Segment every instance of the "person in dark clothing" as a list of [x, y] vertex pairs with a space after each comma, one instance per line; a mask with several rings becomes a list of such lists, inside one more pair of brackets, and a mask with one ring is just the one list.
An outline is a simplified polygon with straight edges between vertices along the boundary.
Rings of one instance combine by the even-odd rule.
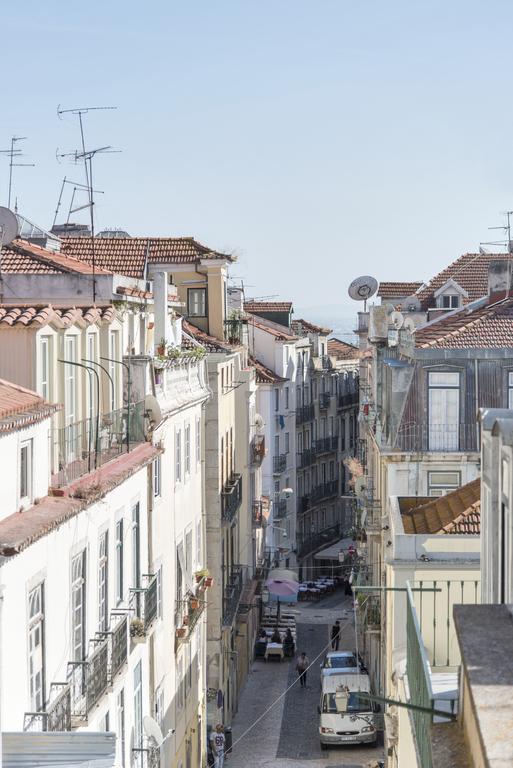
[[282, 642], [282, 639], [279, 631], [277, 627], [276, 627], [271, 638], [271, 642], [274, 643], [278, 643], [278, 644]]
[[336, 620], [335, 624], [331, 627], [331, 646], [332, 650], [337, 651], [339, 650], [340, 634], [340, 621]]
[[288, 657], [293, 657], [294, 653], [294, 640], [290, 629], [289, 627], [286, 631], [285, 637], [283, 643], [284, 656]]
[[308, 658], [305, 652], [302, 652], [300, 656], [298, 657], [296, 665], [296, 670], [298, 673], [301, 687], [306, 687], [306, 682], [307, 670], [310, 663]]

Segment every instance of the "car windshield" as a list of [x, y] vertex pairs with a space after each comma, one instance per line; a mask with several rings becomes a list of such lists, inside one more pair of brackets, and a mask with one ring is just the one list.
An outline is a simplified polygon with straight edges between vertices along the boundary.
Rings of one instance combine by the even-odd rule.
[[326, 668], [355, 668], [357, 665], [354, 655], [348, 654], [349, 655], [328, 657], [325, 659], [324, 666]]
[[[369, 700], [360, 696], [355, 693], [349, 693], [347, 703], [347, 707], [345, 711], [349, 713], [354, 712], [372, 712], [372, 706]], [[336, 705], [336, 698], [335, 693], [330, 693], [323, 696], [323, 705], [322, 709], [323, 713], [333, 714], [339, 712]]]

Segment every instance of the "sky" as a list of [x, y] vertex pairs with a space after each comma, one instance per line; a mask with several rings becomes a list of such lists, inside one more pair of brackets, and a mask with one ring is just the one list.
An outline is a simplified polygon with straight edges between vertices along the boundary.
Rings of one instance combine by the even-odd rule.
[[[57, 107], [117, 106], [116, 110], [90, 112], [83, 118], [87, 148], [111, 145], [120, 152], [96, 157], [93, 183], [103, 193], [96, 196], [96, 229], [119, 228], [141, 236], [192, 235], [209, 246], [239, 256], [231, 275], [244, 279], [247, 296], [290, 298], [297, 307], [344, 313], [357, 309], [347, 296], [347, 286], [358, 274], [371, 274], [379, 280], [426, 280], [461, 254], [503, 235], [487, 227], [504, 224], [504, 212], [513, 207], [511, 61], [512, 2], [505, 0], [186, 0], [109, 0], [81, 2], [26, 0], [2, 8], [2, 97], [0, 149], [9, 147], [11, 135], [26, 136], [23, 161], [37, 164], [14, 169], [14, 189], [20, 213], [44, 227], [51, 226], [63, 177], [83, 183], [83, 168], [55, 155], [71, 151], [81, 144], [76, 115], [57, 116]], [[8, 159], [0, 156], [0, 203], [7, 204]], [[58, 220], [66, 220], [72, 189], [67, 187]], [[73, 218], [85, 222], [84, 211]]]

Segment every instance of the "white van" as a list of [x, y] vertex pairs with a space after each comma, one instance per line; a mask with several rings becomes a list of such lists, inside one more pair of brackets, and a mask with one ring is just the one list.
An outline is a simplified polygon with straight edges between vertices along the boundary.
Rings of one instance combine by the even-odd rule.
[[369, 678], [367, 674], [352, 673], [327, 676], [322, 679], [321, 701], [318, 710], [320, 717], [319, 732], [321, 748], [326, 750], [329, 745], [367, 743], [375, 744], [377, 737], [376, 719], [375, 714], [380, 709], [368, 699], [358, 697], [355, 692], [370, 692]]

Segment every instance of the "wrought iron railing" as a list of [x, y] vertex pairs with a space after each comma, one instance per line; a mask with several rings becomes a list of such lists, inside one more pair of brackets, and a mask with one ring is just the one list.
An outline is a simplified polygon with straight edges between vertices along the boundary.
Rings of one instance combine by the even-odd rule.
[[273, 474], [280, 474], [286, 470], [287, 460], [287, 454], [280, 454], [273, 457]]
[[231, 625], [235, 617], [242, 592], [244, 584], [244, 566], [240, 565], [233, 565], [230, 569], [227, 586], [226, 584], [223, 600], [223, 625]]
[[297, 453], [297, 462], [298, 468], [305, 468], [311, 465], [315, 461], [316, 457], [315, 451], [311, 448], [302, 451]]
[[232, 344], [244, 344], [247, 336], [247, 324], [248, 322], [246, 318], [237, 318], [233, 319], [227, 319], [224, 321], [225, 339]]
[[254, 500], [252, 503], [252, 522], [254, 528], [258, 528], [262, 526], [264, 520], [263, 513], [263, 504], [262, 500]]
[[242, 502], [242, 476], [239, 474], [232, 474], [230, 480], [225, 483], [221, 496], [222, 506], [222, 520], [231, 524]]
[[312, 489], [309, 495], [310, 506], [317, 504], [320, 501], [324, 499], [329, 498], [338, 494], [338, 479], [334, 479], [323, 483], [322, 483]]
[[329, 356], [327, 355], [321, 355], [320, 360], [321, 366], [323, 370], [330, 370], [332, 367], [331, 360]]
[[316, 454], [320, 454], [325, 453], [336, 451], [338, 448], [338, 436], [329, 436], [314, 441], [313, 445], [313, 449]]
[[183, 630], [176, 633], [176, 638], [178, 643], [187, 641], [190, 637], [193, 630], [200, 618], [206, 607], [206, 601], [204, 597], [204, 590], [200, 589], [205, 579], [203, 579], [198, 586], [196, 593], [188, 592], [184, 600], [178, 602], [176, 614], [180, 616], [180, 625], [176, 630]]
[[148, 632], [151, 625], [157, 616], [158, 608], [158, 580], [156, 574], [147, 574], [143, 576], [147, 581], [146, 587], [130, 588], [130, 599], [129, 603], [132, 614], [129, 631], [131, 637], [136, 639], [139, 637], [144, 638]]
[[475, 452], [479, 450], [479, 442], [476, 425], [472, 423], [428, 424], [410, 424], [402, 425], [395, 436], [388, 438], [384, 437], [383, 441], [386, 446], [387, 442], [392, 449], [408, 452]]
[[339, 394], [337, 400], [337, 404], [338, 408], [343, 408], [358, 405], [359, 401], [359, 391], [358, 390], [351, 392], [346, 392]]
[[126, 613], [118, 614], [114, 612], [111, 617], [115, 623], [109, 634], [110, 638], [110, 681], [112, 682], [116, 675], [127, 661], [128, 655], [128, 617]]
[[307, 404], [309, 405], [298, 406], [296, 409], [296, 424], [301, 424], [312, 421], [314, 419], [315, 413], [314, 404]]
[[284, 518], [287, 514], [287, 500], [278, 498], [273, 502], [273, 519], [280, 519]]
[[23, 731], [71, 731], [71, 689], [69, 683], [52, 683], [50, 691], [50, 701], [45, 710], [37, 713], [29, 712], [25, 713]]
[[330, 404], [331, 398], [331, 393], [329, 392], [321, 392], [319, 395], [319, 405], [320, 409], [324, 410], [328, 409]]
[[52, 462], [51, 486], [55, 488], [63, 487], [94, 470], [145, 441], [146, 410], [144, 400], [105, 414], [100, 414], [98, 419], [93, 417], [58, 428], [50, 430], [50, 454]]
[[109, 651], [107, 638], [103, 638], [91, 641], [95, 647], [91, 655], [85, 661], [78, 661], [68, 662], [68, 679], [71, 691], [71, 711], [72, 725], [86, 723], [88, 714], [108, 688], [109, 682]]
[[263, 460], [265, 456], [265, 435], [254, 435], [252, 439], [251, 446], [251, 461], [252, 465], [257, 467], [261, 465]]
[[343, 529], [342, 524], [338, 523], [337, 524], [321, 531], [312, 533], [300, 539], [297, 553], [299, 558], [303, 558], [312, 553], [343, 537]]

